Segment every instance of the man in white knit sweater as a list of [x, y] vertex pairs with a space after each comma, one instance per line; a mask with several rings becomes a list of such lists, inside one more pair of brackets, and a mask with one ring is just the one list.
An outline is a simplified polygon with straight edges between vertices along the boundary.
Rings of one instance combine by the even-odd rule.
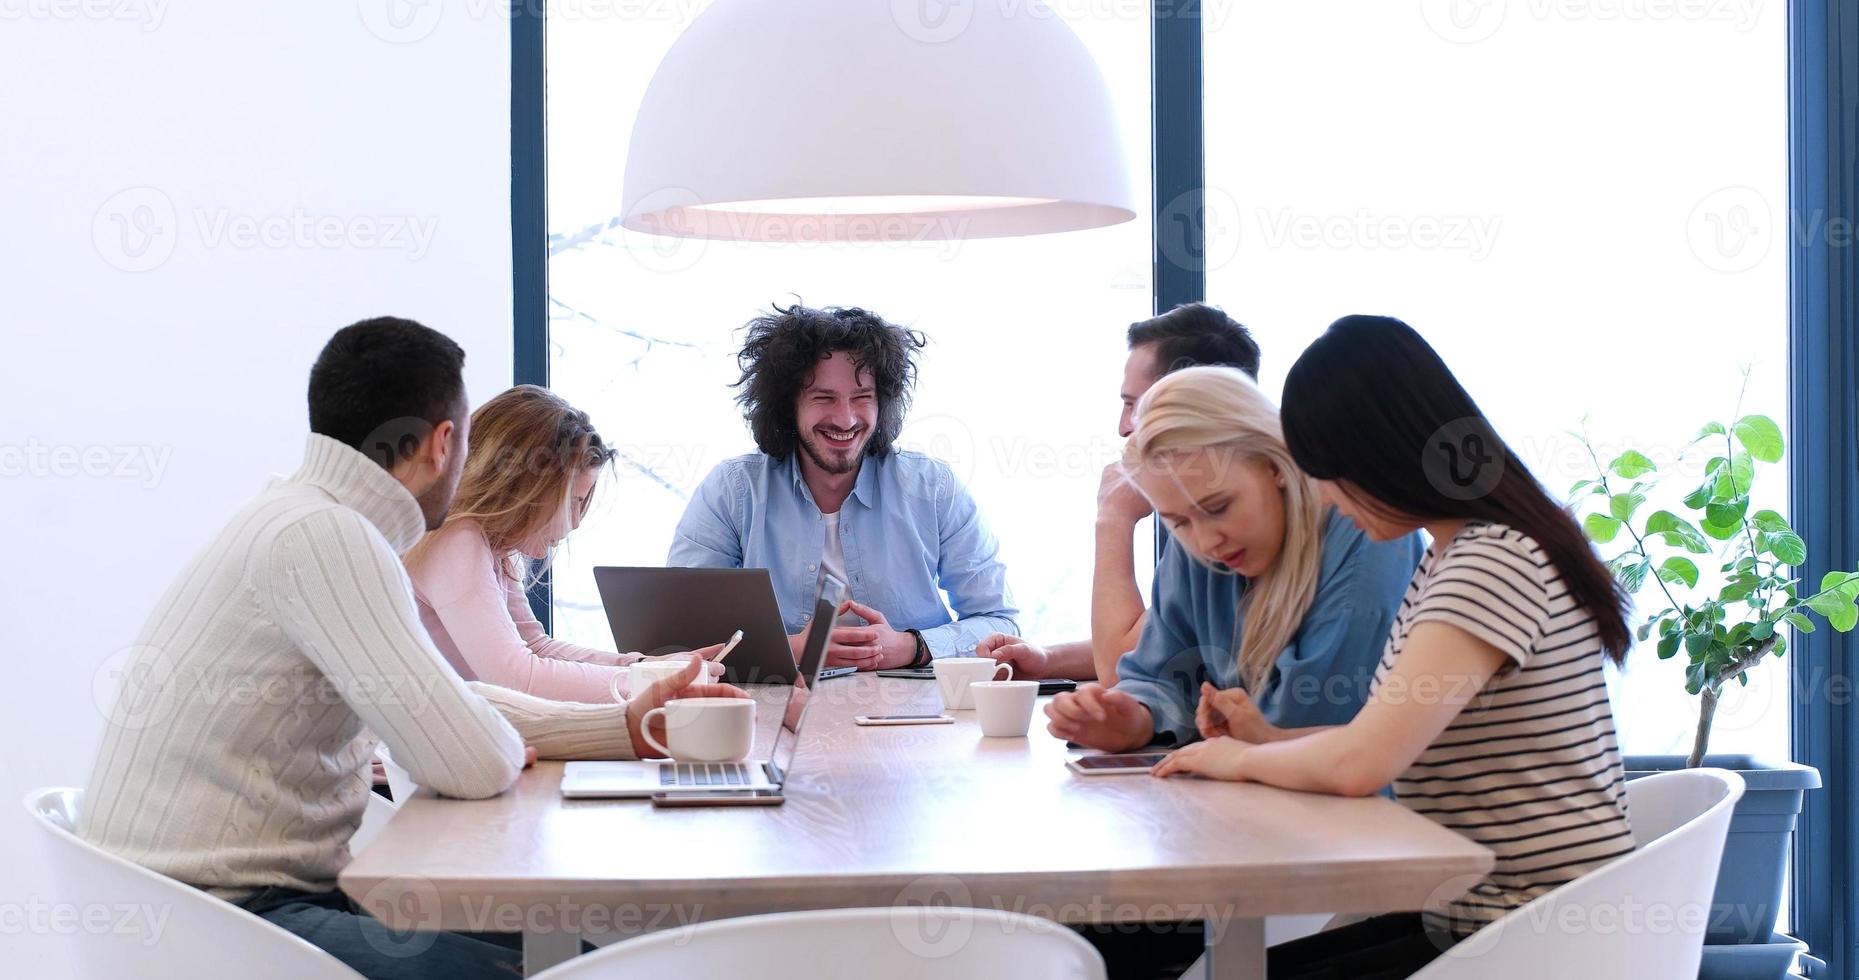
[[454, 934], [396, 936], [350, 903], [335, 887], [366, 805], [375, 746], [382, 740], [418, 783], [448, 797], [483, 798], [508, 790], [526, 763], [526, 745], [548, 757], [636, 758], [642, 753], [638, 719], [671, 696], [742, 696], [733, 687], [693, 686], [698, 664], [625, 705], [562, 705], [459, 679], [425, 633], [399, 556], [445, 516], [467, 451], [468, 405], [462, 379], [463, 352], [449, 338], [411, 321], [380, 317], [344, 328], [327, 344], [310, 375], [310, 438], [301, 469], [261, 492], [189, 563], [155, 607], [129, 665], [83, 802], [80, 832], [86, 839], [127, 859], [236, 903], [306, 938], [369, 978], [520, 976], [520, 955], [508, 941]]

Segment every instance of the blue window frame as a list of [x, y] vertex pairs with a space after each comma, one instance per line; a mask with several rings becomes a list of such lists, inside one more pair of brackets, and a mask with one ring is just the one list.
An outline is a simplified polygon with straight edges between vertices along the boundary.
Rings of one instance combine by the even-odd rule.
[[[1859, 567], [1859, 322], [1859, 246], [1853, 239], [1859, 215], [1859, 11], [1850, 0], [1792, 0], [1789, 11], [1790, 207], [1790, 430], [1792, 434], [1791, 517], [1807, 544], [1813, 565], [1801, 571], [1804, 582], [1817, 582], [1828, 570]], [[1794, 683], [1793, 744], [1795, 758], [1822, 770], [1824, 789], [1808, 794], [1795, 842], [1793, 906], [1797, 932], [1829, 966], [1829, 977], [1859, 979], [1859, 952], [1855, 952], [1855, 887], [1859, 885], [1859, 782], [1852, 779], [1859, 756], [1859, 706], [1854, 699], [1853, 636], [1822, 630], [1797, 637], [1789, 656]]]

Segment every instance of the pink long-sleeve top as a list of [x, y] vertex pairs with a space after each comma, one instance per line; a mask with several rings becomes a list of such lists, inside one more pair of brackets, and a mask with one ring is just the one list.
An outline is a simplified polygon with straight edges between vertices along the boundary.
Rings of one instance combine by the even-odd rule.
[[620, 667], [638, 659], [638, 654], [620, 654], [581, 646], [550, 637], [533, 614], [520, 583], [504, 570], [501, 556], [494, 555], [480, 526], [473, 520], [456, 520], [440, 530], [408, 567], [422, 620], [437, 648], [465, 680], [476, 680], [558, 701], [612, 703], [610, 683]]

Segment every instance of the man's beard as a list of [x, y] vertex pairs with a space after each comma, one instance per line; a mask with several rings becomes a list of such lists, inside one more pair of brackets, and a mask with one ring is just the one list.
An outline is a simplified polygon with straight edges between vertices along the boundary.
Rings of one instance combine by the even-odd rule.
[[856, 471], [870, 443], [870, 433], [867, 429], [866, 438], [848, 450], [830, 450], [835, 454], [842, 452], [846, 453], [844, 461], [834, 461], [828, 458], [828, 451], [817, 445], [811, 433], [803, 435], [799, 440], [802, 450], [814, 464], [824, 472], [834, 475], [843, 475]]

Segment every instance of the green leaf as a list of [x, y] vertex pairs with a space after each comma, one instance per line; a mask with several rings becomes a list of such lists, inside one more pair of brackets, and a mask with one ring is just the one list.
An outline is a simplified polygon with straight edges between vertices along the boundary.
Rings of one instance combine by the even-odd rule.
[[1694, 437], [1693, 442], [1700, 441], [1712, 435], [1722, 435], [1726, 433], [1726, 429], [1722, 423], [1713, 421], [1701, 428], [1698, 434]]
[[1609, 511], [1612, 516], [1622, 522], [1630, 521], [1634, 512], [1646, 499], [1644, 494], [1633, 492], [1613, 495], [1609, 501]]
[[1783, 436], [1778, 425], [1766, 416], [1758, 415], [1747, 415], [1735, 423], [1732, 433], [1738, 442], [1756, 459], [1770, 463], [1778, 462], [1782, 459], [1784, 448]]
[[1584, 527], [1590, 539], [1597, 543], [1604, 544], [1611, 542], [1617, 535], [1621, 527], [1621, 521], [1609, 516], [1597, 513], [1592, 513], [1585, 518]]
[[1685, 636], [1684, 643], [1688, 655], [1694, 660], [1700, 661], [1708, 655], [1711, 644], [1711, 635], [1707, 633], [1692, 633]]
[[1608, 469], [1622, 478], [1631, 479], [1655, 471], [1656, 467], [1650, 458], [1635, 450], [1627, 450], [1609, 464]]
[[1652, 566], [1650, 560], [1639, 560], [1619, 566], [1618, 574], [1622, 587], [1629, 593], [1636, 593], [1643, 587], [1646, 577]]
[[1859, 572], [1846, 572], [1835, 571], [1824, 574], [1819, 587], [1819, 591], [1824, 592], [1831, 590], [1851, 600], [1859, 599]]
[[1801, 633], [1813, 633], [1816, 628], [1811, 618], [1799, 612], [1789, 612], [1782, 618]]
[[1774, 510], [1764, 509], [1755, 512], [1751, 519], [1758, 530], [1766, 532], [1777, 533], [1785, 532], [1792, 533], [1793, 529], [1786, 519]]
[[1694, 554], [1705, 554], [1710, 551], [1710, 547], [1698, 530], [1688, 521], [1664, 509], [1653, 513], [1646, 521], [1646, 532], [1649, 537], [1660, 537], [1663, 542]]
[[1852, 599], [1837, 592], [1823, 592], [1807, 599], [1806, 604], [1809, 608], [1821, 614], [1833, 628], [1840, 632], [1849, 632], [1859, 620], [1859, 608], [1855, 607]]
[[1797, 566], [1805, 563], [1807, 555], [1805, 544], [1802, 539], [1791, 531], [1785, 532], [1764, 532], [1759, 535], [1758, 543], [1784, 565]]
[[1712, 484], [1708, 481], [1682, 499], [1682, 503], [1688, 508], [1695, 510], [1700, 510], [1704, 508], [1712, 497]]
[[1659, 579], [1669, 584], [1678, 584], [1682, 582], [1686, 587], [1695, 587], [1699, 576], [1699, 570], [1691, 560], [1681, 556], [1670, 556], [1658, 566], [1657, 574]]
[[1748, 498], [1746, 494], [1740, 494], [1727, 501], [1714, 501], [1707, 504], [1705, 522], [1710, 525], [1735, 527], [1740, 531], [1740, 525], [1747, 510]]
[[1659, 641], [1656, 650], [1659, 659], [1668, 659], [1675, 655], [1681, 639], [1679, 634], [1674, 633], [1663, 636]]
[[1698, 524], [1699, 529], [1708, 537], [1721, 541], [1729, 540], [1739, 534], [1742, 526], [1740, 519], [1726, 524], [1713, 522], [1707, 518]]

